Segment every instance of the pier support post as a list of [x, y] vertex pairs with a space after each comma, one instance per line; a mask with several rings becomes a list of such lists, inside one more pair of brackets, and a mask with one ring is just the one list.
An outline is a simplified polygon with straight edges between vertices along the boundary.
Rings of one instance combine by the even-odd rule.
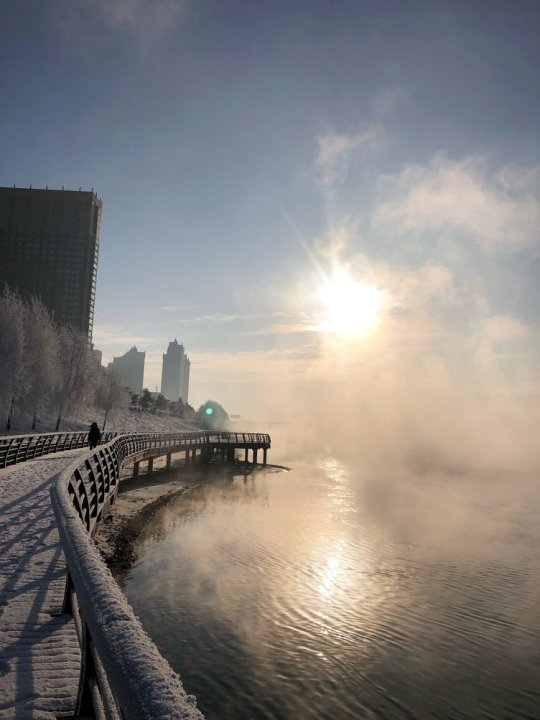
[[264, 448], [263, 451], [263, 465], [266, 466], [267, 462], [267, 448]]
[[257, 458], [258, 450], [259, 449], [255, 448], [253, 450], [253, 464], [256, 465], [257, 463]]
[[171, 465], [171, 459], [172, 453], [168, 453], [166, 457], [166, 469], [170, 469]]
[[136, 461], [134, 464], [133, 469], [133, 478], [137, 478], [139, 475], [139, 471], [140, 461]]
[[248, 449], [246, 446], [245, 451], [244, 462], [248, 463]]
[[153, 466], [154, 458], [149, 458], [148, 461], [147, 474], [150, 474], [153, 470]]

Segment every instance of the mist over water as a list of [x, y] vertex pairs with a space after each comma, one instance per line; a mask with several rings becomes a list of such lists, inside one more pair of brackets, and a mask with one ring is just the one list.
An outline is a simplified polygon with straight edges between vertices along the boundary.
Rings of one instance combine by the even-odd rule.
[[[209, 479], [158, 516], [141, 541], [137, 562], [125, 579], [125, 592], [146, 628], [210, 720], [291, 720], [367, 718], [393, 719], [537, 718], [540, 705], [540, 558], [539, 412], [535, 394], [527, 394], [534, 377], [514, 360], [502, 358], [499, 325], [495, 334], [492, 325], [480, 339], [444, 342], [431, 350], [400, 344], [388, 334], [361, 344], [328, 339], [315, 361], [302, 365], [301, 375], [270, 378], [253, 402], [260, 418], [277, 417], [284, 422], [273, 427], [270, 461], [292, 467], [290, 472], [257, 472], [247, 477]], [[434, 329], [426, 320], [423, 329], [428, 336]], [[264, 425], [245, 429], [268, 431]]]
[[309, 464], [297, 458], [292, 472], [258, 472], [248, 477], [209, 479], [158, 515], [142, 537], [137, 561], [124, 581], [126, 594], [149, 633], [209, 718], [537, 718], [540, 694], [538, 601], [540, 597], [540, 566], [537, 549], [540, 538], [538, 482], [528, 472], [442, 470], [432, 458], [422, 463], [364, 463], [360, 451], [319, 456]]
[[125, 579], [125, 592], [150, 635], [179, 674], [209, 720], [412, 719], [539, 718], [540, 699], [540, 559], [539, 415], [536, 376], [527, 355], [509, 357], [505, 343], [516, 329], [510, 322], [489, 322], [472, 338], [440, 333], [436, 322], [419, 311], [408, 315], [416, 331], [401, 332], [400, 323], [359, 343], [327, 337], [312, 357], [288, 372], [269, 374], [265, 386], [249, 395], [258, 418], [280, 418], [281, 425], [245, 428], [272, 432], [270, 461], [292, 467], [290, 472], [257, 472], [247, 478], [210, 478], [159, 515], [142, 538], [137, 562]]

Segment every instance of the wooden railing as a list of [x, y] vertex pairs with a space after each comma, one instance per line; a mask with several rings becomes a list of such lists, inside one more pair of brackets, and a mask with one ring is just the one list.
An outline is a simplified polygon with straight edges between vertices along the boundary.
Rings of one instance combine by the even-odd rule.
[[[50, 454], [88, 446], [88, 432], [72, 432], [70, 433], [57, 433], [10, 436], [0, 438], [0, 468], [3, 468]], [[106, 443], [116, 436], [116, 433], [103, 433], [101, 443]]]
[[[88, 446], [88, 432], [74, 432], [70, 433], [55, 433], [0, 437], [0, 469], [50, 454]], [[215, 446], [223, 445], [241, 447], [249, 446], [256, 448], [270, 447], [270, 435], [259, 433], [207, 432], [198, 432], [196, 433], [182, 433], [183, 436], [192, 435], [205, 436], [205, 442], [210, 442]], [[172, 438], [177, 437], [178, 433], [162, 434], [152, 434], [152, 436], [162, 438], [157, 442], [162, 443], [165, 438], [169, 436], [169, 442], [173, 442]], [[106, 444], [114, 438], [118, 433], [103, 433], [100, 445]], [[136, 437], [148, 437], [147, 435], [141, 434]]]
[[250, 433], [228, 432], [221, 431], [219, 432], [207, 432], [207, 442], [216, 445], [234, 445], [237, 447], [243, 447], [247, 445], [260, 448], [270, 447], [271, 439], [268, 434], [258, 433]]
[[93, 543], [92, 538], [108, 506], [114, 503], [117, 494], [122, 463], [144, 451], [175, 452], [201, 449], [201, 453], [217, 443], [230, 446], [234, 441], [240, 448], [250, 442], [255, 447], [270, 447], [270, 436], [261, 434], [195, 432], [187, 433], [123, 435], [79, 458], [58, 476], [51, 489], [51, 498], [67, 566], [66, 592], [63, 611], [73, 614], [81, 647], [82, 659], [76, 718], [128, 718], [132, 720], [156, 718], [184, 718], [188, 720], [200, 720], [204, 717], [195, 707], [194, 698], [186, 695], [180, 680], [146, 634]]

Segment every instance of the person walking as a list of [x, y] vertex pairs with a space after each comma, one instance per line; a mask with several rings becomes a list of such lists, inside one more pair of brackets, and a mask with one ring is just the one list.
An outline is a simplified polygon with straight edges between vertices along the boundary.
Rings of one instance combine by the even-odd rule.
[[96, 447], [99, 443], [101, 439], [101, 433], [98, 426], [96, 422], [92, 422], [88, 435], [89, 446], [91, 450]]

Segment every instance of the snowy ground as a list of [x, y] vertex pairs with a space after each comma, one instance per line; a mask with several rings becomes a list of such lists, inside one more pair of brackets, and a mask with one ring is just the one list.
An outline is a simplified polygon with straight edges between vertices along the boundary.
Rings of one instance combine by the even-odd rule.
[[48, 720], [73, 711], [76, 695], [80, 663], [80, 653], [73, 622], [69, 615], [56, 616], [62, 605], [65, 579], [65, 567], [49, 495], [51, 479], [84, 450], [75, 450], [0, 470], [0, 718]]
[[[137, 432], [171, 432], [200, 430], [200, 427], [175, 417], [169, 417], [134, 411], [127, 411], [107, 420], [105, 431], [122, 433]], [[76, 417], [66, 418], [60, 425], [60, 432], [82, 431], [87, 430], [92, 422], [96, 421], [101, 429], [103, 422], [103, 412], [90, 408], [78, 412]], [[31, 419], [16, 416], [11, 433], [1, 430], [0, 435], [46, 433], [54, 432], [55, 424], [55, 418], [45, 418], [40, 421], [36, 430], [31, 431]]]

